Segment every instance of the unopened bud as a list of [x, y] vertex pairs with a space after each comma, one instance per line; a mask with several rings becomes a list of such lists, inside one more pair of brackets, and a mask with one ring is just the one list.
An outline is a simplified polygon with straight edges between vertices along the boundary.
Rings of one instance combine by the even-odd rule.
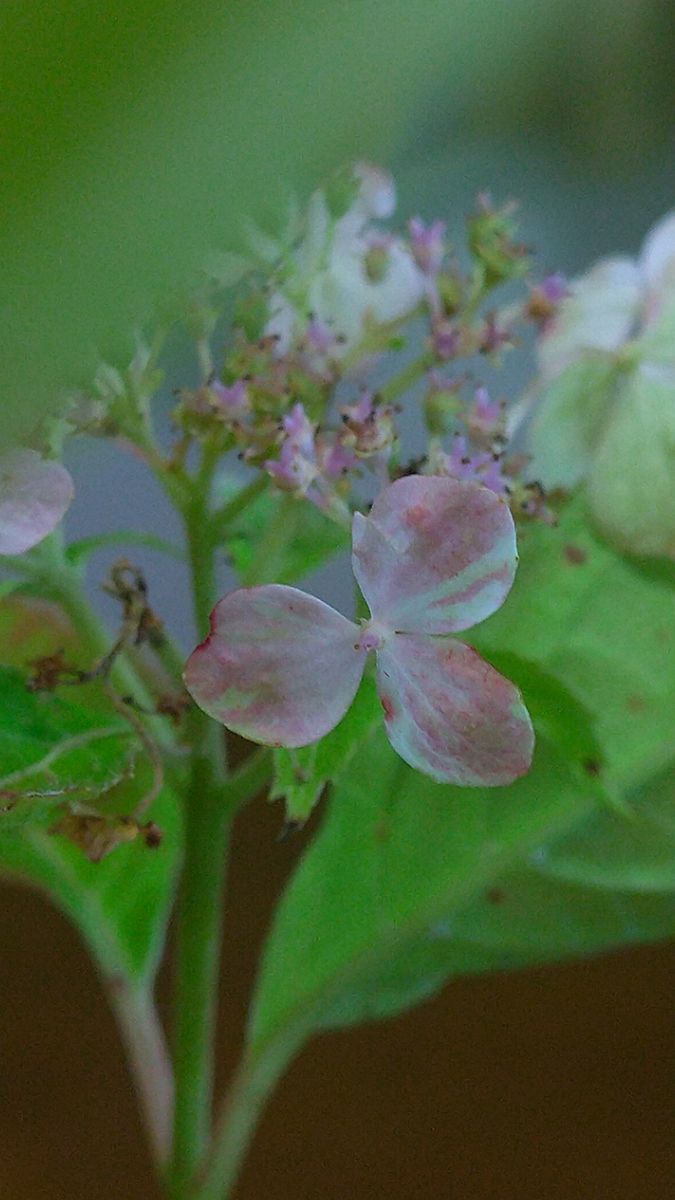
[[248, 340], [252, 342], [259, 340], [262, 336], [269, 318], [269, 308], [267, 299], [262, 292], [250, 292], [249, 294], [240, 298], [236, 304], [233, 321], [234, 325], [242, 330]]
[[492, 209], [489, 199], [479, 198], [478, 212], [469, 218], [468, 227], [469, 245], [472, 252], [482, 265], [485, 275], [485, 283], [487, 287], [492, 287], [504, 281], [522, 276], [528, 268], [527, 247], [515, 240], [516, 225], [511, 216], [512, 208], [508, 205], [501, 209]]
[[429, 386], [424, 401], [424, 414], [427, 427], [430, 433], [439, 438], [453, 429], [456, 419], [463, 408], [459, 393], [462, 384], [462, 380], [452, 380], [444, 379], [438, 371], [431, 371], [428, 377]]

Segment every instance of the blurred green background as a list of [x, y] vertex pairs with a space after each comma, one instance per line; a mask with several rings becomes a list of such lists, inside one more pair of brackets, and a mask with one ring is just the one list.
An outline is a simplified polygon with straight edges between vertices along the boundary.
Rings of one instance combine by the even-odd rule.
[[[650, 223], [675, 203], [675, 15], [671, 0], [379, 0], [281, 4], [272, 0], [49, 0], [5, 0], [0, 13], [3, 101], [0, 122], [2, 217], [0, 232], [2, 343], [0, 441], [27, 436], [42, 411], [59, 406], [64, 389], [88, 378], [96, 353], [122, 361], [129, 352], [133, 325], [212, 248], [235, 246], [244, 212], [273, 224], [280, 198], [289, 185], [305, 195], [336, 163], [367, 156], [395, 169], [402, 213], [449, 217], [455, 229], [479, 186], [522, 199], [523, 233], [545, 266], [574, 272], [604, 251], [636, 249]], [[455, 984], [426, 1009], [386, 1025], [324, 1039], [308, 1049], [272, 1107], [238, 1195], [272, 1200], [385, 1196], [478, 1200], [598, 1200], [664, 1200], [672, 1194], [672, 1076], [665, 1044], [671, 1027], [672, 953], [647, 947], [592, 963]], [[0, 941], [3, 945], [0, 1193], [14, 1200], [149, 1200], [154, 1194], [116, 1041], [90, 968], [71, 931], [37, 899], [2, 888]], [[276, 846], [277, 814], [258, 805], [236, 844], [228, 959], [241, 967], [227, 983], [226, 1022], [239, 1030], [256, 947], [297, 847]]]

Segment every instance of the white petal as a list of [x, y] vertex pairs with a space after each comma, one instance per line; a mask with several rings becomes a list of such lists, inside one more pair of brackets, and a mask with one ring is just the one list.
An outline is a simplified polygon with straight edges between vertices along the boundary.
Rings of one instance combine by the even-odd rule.
[[675, 210], [667, 215], [654, 225], [645, 238], [642, 248], [639, 263], [643, 277], [649, 290], [661, 290], [665, 278], [669, 276], [672, 282], [672, 274], [675, 267]]
[[597, 350], [612, 353], [617, 351], [630, 336], [639, 314], [644, 294], [640, 269], [629, 258], [615, 258], [601, 261], [585, 275], [571, 282], [570, 293], [562, 302], [555, 318], [540, 339], [538, 347], [540, 366], [545, 379], [551, 379], [567, 366], [576, 361], [588, 350]]

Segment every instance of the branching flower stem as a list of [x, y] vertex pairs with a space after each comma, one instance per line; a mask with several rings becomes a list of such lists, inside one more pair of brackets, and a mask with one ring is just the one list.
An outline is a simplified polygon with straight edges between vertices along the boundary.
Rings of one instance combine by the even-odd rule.
[[[177, 920], [178, 942], [174, 998], [174, 1067], [176, 1087], [173, 1151], [169, 1180], [170, 1195], [176, 1200], [182, 1198], [205, 1151], [210, 1132], [213, 1083], [213, 1051], [222, 923], [222, 910], [231, 817], [223, 798], [227, 772], [223, 731], [195, 707], [188, 716], [191, 757], [190, 778], [185, 800], [185, 854]], [[214, 557], [210, 529], [210, 499], [216, 463], [205, 449], [201, 467], [183, 511], [190, 560], [195, 621], [200, 635], [204, 635], [215, 599]]]
[[[223, 729], [195, 707], [188, 718], [192, 759], [185, 814], [186, 824], [185, 856], [178, 912], [178, 950], [175, 983], [174, 1067], [176, 1088], [173, 1155], [169, 1176], [169, 1193], [173, 1200], [184, 1200], [209, 1146], [212, 1121], [214, 1050], [224, 891], [230, 833], [233, 817], [242, 803], [257, 793], [271, 775], [270, 754], [256, 754], [234, 775], [228, 777]], [[183, 509], [192, 575], [194, 613], [200, 637], [206, 633], [210, 612], [216, 600], [210, 500], [217, 459], [206, 447], [188, 506]], [[248, 502], [258, 494], [258, 488], [246, 491]]]
[[425, 352], [411, 362], [379, 389], [379, 394], [385, 403], [390, 403], [397, 400], [419, 381], [434, 364], [434, 358], [430, 353]]

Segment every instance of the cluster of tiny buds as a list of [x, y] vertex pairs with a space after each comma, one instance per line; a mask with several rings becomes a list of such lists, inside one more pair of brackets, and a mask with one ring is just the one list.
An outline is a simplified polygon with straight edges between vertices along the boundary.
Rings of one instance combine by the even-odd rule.
[[[390, 176], [360, 163], [349, 186], [327, 186], [322, 203], [332, 217], [321, 225], [321, 204], [307, 215], [308, 229], [278, 262], [269, 260], [240, 283], [232, 329], [219, 371], [211, 369], [198, 387], [180, 391], [172, 419], [179, 435], [171, 461], [181, 463], [193, 439], [224, 455], [233, 453], [251, 468], [266, 473], [277, 489], [307, 499], [344, 524], [351, 509], [353, 481], [370, 472], [382, 487], [408, 469], [397, 418], [411, 393], [406, 382], [384, 387], [382, 396], [367, 384], [373, 363], [406, 345], [411, 317], [427, 321], [419, 374], [410, 384], [424, 383], [423, 410], [429, 441], [420, 466], [422, 472], [476, 480], [500, 495], [512, 498], [517, 515], [543, 514], [543, 502], [530, 495], [526, 461], [509, 450], [503, 406], [461, 371], [461, 363], [482, 356], [498, 366], [503, 354], [518, 344], [518, 326], [525, 322], [546, 333], [568, 288], [559, 273], [531, 282], [529, 251], [515, 237], [512, 206], [496, 208], [487, 194], [480, 195], [468, 222], [469, 269], [462, 268], [449, 245], [445, 220], [411, 218], [403, 235], [393, 234], [373, 222], [392, 216], [395, 196]], [[111, 369], [99, 379], [99, 401], [108, 406], [106, 432], [124, 432], [125, 379]], [[519, 302], [485, 310], [499, 284], [523, 279], [525, 297]], [[145, 360], [129, 372], [135, 394], [148, 367]], [[324, 248], [307, 275], [311, 246], [324, 237]], [[212, 327], [206, 307], [198, 337]]]

